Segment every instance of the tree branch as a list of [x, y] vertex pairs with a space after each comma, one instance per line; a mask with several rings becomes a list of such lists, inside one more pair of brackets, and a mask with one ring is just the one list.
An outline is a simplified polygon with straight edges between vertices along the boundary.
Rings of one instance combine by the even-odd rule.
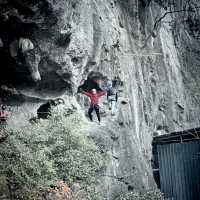
[[163, 14], [160, 18], [155, 21], [152, 31], [149, 32], [151, 32], [147, 37], [144, 43], [144, 44], [141, 48], [143, 49], [147, 44], [147, 42], [151, 37], [154, 32], [158, 30], [157, 29], [159, 25], [159, 23], [161, 23], [164, 18], [169, 14], [184, 12], [193, 12], [195, 13], [199, 8], [200, 10], [200, 6], [195, 6], [194, 8], [190, 10], [191, 9], [184, 9], [180, 10], [168, 11]]
[[[157, 29], [158, 23], [160, 23], [162, 20], [163, 19], [169, 14], [177, 13], [182, 12], [195, 12], [197, 11], [193, 10], [184, 9], [182, 10], [169, 11], [167, 12], [157, 20], [154, 24], [153, 30]], [[200, 9], [200, 5], [199, 7], [195, 7], [195, 9]]]

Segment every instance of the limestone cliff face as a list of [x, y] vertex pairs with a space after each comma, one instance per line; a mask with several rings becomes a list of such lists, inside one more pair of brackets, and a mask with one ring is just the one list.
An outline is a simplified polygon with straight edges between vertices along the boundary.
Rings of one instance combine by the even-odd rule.
[[[128, 104], [119, 106], [118, 116], [104, 125], [94, 134], [91, 126], [89, 130], [112, 154], [113, 158], [102, 181], [106, 191], [106, 199], [112, 199], [122, 191], [151, 189], [155, 187], [151, 167], [151, 145], [153, 134], [161, 134], [199, 126], [199, 98], [198, 94], [199, 70], [199, 32], [194, 23], [199, 23], [200, 19], [197, 10], [190, 12], [185, 1], [180, 0], [172, 4], [167, 1], [133, 0], [62, 0], [30, 1], [16, 0], [11, 3], [4, 1], [0, 4], [1, 8], [4, 12], [1, 21], [5, 28], [0, 36], [2, 41], [1, 50], [10, 61], [8, 63], [13, 79], [10, 78], [8, 71], [4, 73], [8, 78], [0, 84], [12, 84], [25, 96], [37, 97], [41, 99], [64, 95], [67, 100], [69, 96], [75, 105], [76, 91], [77, 87], [90, 71], [99, 71], [109, 78], [119, 76], [124, 83], [122, 97], [128, 99]], [[19, 38], [29, 38], [34, 45], [31, 56], [32, 62], [26, 63], [22, 66], [15, 61], [9, 54], [10, 43]], [[20, 109], [27, 108], [32, 114], [40, 104], [26, 101], [20, 105]], [[36, 63], [42, 80], [34, 80], [31, 75], [30, 69], [34, 68]], [[20, 65], [26, 72], [26, 76], [19, 70]], [[79, 101], [80, 105], [84, 109], [82, 101]], [[199, 2], [194, 0], [193, 5]], [[12, 31], [18, 30], [15, 35]], [[10, 23], [14, 21], [16, 26]]]

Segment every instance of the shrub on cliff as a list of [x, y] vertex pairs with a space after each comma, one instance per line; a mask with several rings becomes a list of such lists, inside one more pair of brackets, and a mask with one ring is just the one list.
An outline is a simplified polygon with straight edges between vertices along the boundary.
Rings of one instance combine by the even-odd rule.
[[16, 132], [12, 130], [7, 142], [0, 144], [0, 170], [1, 168], [0, 175], [6, 175], [11, 180], [24, 187], [29, 188], [47, 187], [61, 180], [64, 180], [70, 188], [73, 184], [73, 183], [78, 181], [82, 185], [90, 185], [96, 182], [96, 175], [105, 167], [105, 155], [100, 152], [94, 142], [90, 139], [83, 135], [78, 134], [78, 130], [81, 126], [81, 121], [76, 113], [66, 117], [56, 113], [48, 120], [41, 121], [28, 128]]
[[116, 197], [116, 200], [164, 200], [163, 194], [158, 190], [152, 190], [154, 191], [149, 191], [144, 194], [140, 194], [136, 192], [132, 192], [125, 194], [120, 195], [117, 199]]

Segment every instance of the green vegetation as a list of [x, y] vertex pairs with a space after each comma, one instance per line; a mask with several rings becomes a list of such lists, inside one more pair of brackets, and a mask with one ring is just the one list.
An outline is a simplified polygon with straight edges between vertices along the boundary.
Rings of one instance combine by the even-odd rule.
[[126, 194], [124, 194], [117, 198], [116, 200], [164, 200], [164, 198], [162, 194], [159, 190], [153, 190], [155, 191], [151, 191], [144, 193], [146, 194], [140, 194], [135, 192], [131, 192]]
[[104, 169], [107, 156], [100, 152], [98, 148], [92, 140], [85, 136], [78, 133], [78, 129], [82, 127], [82, 122], [77, 114], [75, 113], [67, 117], [58, 113], [54, 113], [52, 117], [47, 120], [43, 120], [30, 127], [17, 132], [12, 130], [8, 138], [7, 142], [0, 144], [0, 187], [4, 187], [7, 183], [7, 180], [14, 183], [15, 189], [23, 187], [23, 192], [16, 191], [18, 199], [40, 199], [35, 192], [30, 188], [41, 188], [48, 187], [51, 185], [55, 185], [58, 181], [63, 180], [70, 187], [77, 182], [81, 184], [81, 186], [86, 188], [97, 182], [97, 174]]
[[[46, 120], [39, 121], [31, 126], [19, 131], [9, 130], [10, 134], [6, 142], [0, 143], [0, 197], [5, 194], [17, 200], [87, 200], [102, 200], [103, 198], [100, 193], [96, 192], [95, 184], [98, 184], [98, 176], [104, 169], [109, 158], [106, 153], [102, 153], [92, 139], [89, 139], [86, 135], [81, 135], [79, 130], [83, 127], [83, 123], [78, 114], [76, 113], [66, 116], [61, 113], [54, 113], [53, 116]], [[137, 193], [130, 193], [122, 195], [115, 200], [165, 200], [159, 191], [152, 191], [142, 195]], [[77, 189], [73, 189], [75, 184]]]

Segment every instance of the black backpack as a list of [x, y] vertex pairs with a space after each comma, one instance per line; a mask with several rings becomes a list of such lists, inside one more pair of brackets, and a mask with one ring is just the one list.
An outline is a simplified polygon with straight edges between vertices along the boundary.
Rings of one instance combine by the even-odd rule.
[[107, 95], [110, 96], [116, 95], [116, 90], [113, 88], [109, 88], [107, 92]]

